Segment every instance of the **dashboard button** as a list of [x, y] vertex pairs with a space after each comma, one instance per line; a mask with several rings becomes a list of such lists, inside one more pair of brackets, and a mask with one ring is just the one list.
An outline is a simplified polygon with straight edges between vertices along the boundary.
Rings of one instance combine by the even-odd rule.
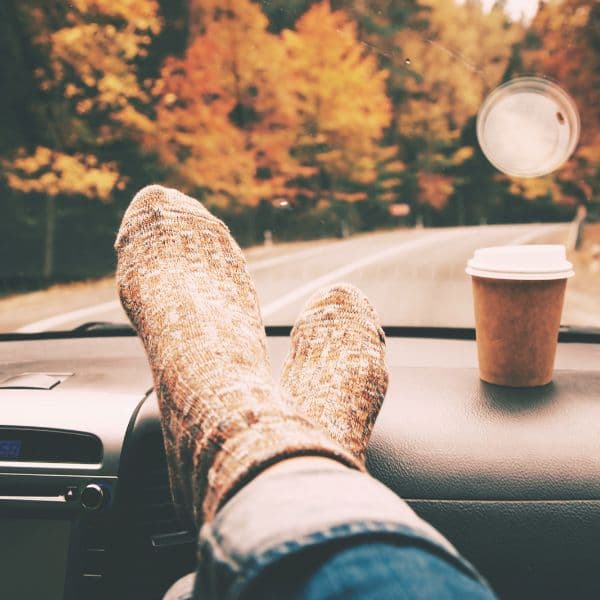
[[107, 495], [103, 487], [95, 483], [86, 485], [81, 494], [81, 504], [84, 509], [90, 511], [96, 511], [102, 508], [107, 499]]
[[65, 499], [67, 502], [71, 502], [77, 499], [79, 495], [79, 488], [76, 486], [69, 486], [66, 490], [64, 495]]

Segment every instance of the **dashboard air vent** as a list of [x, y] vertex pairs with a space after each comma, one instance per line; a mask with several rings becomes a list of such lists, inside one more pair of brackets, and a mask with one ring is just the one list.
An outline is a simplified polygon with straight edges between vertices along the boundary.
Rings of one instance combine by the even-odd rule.
[[196, 534], [185, 527], [178, 518], [173, 505], [170, 492], [167, 466], [161, 431], [151, 431], [137, 439], [134, 483], [131, 496], [133, 501], [131, 514], [132, 536], [135, 541], [135, 561], [143, 573], [137, 582], [136, 597], [152, 600], [161, 598], [173, 582], [195, 569], [196, 541]]
[[99, 600], [106, 597], [107, 540], [106, 535], [107, 529], [101, 521], [83, 523], [81, 534], [81, 566], [79, 587], [78, 591], [79, 597], [94, 600]]

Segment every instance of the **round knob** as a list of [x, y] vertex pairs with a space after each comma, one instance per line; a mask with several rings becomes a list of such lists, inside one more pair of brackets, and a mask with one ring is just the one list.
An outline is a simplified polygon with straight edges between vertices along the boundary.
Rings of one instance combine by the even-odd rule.
[[83, 508], [89, 511], [95, 511], [101, 509], [106, 500], [106, 493], [103, 487], [97, 484], [93, 483], [87, 485], [82, 491], [80, 500]]

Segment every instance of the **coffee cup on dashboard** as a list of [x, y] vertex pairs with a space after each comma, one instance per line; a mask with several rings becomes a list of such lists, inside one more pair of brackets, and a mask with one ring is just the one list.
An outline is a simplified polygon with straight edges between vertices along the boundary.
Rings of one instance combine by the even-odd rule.
[[571, 263], [566, 259], [565, 247], [561, 245], [522, 245], [484, 248], [477, 250], [469, 261], [466, 271], [472, 277], [472, 281], [480, 378], [489, 383], [514, 387], [533, 387], [548, 384], [552, 379], [557, 343], [567, 279], [574, 274]]

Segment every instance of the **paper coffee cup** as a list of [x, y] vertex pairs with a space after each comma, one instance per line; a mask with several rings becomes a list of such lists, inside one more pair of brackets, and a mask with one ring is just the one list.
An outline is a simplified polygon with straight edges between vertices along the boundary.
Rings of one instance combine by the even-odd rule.
[[480, 377], [486, 382], [513, 387], [533, 387], [547, 384], [552, 380], [558, 335], [566, 286], [566, 280], [574, 274], [571, 263], [567, 261], [564, 245], [527, 245], [493, 247], [476, 250], [469, 262], [466, 271], [472, 278]]

